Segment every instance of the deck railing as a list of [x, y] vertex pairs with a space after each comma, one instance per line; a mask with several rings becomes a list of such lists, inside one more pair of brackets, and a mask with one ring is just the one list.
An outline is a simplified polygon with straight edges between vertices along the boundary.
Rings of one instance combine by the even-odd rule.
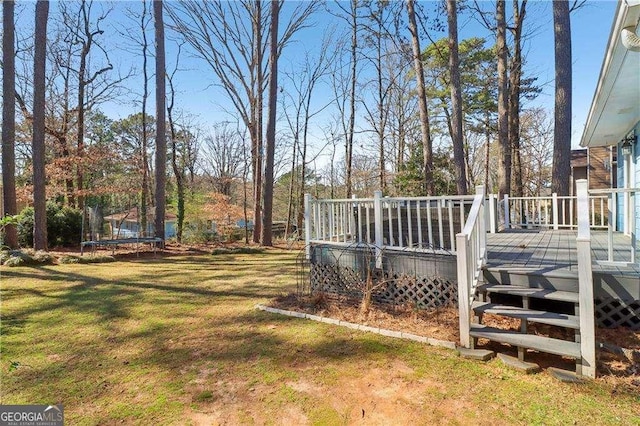
[[[525, 229], [544, 228], [557, 230], [562, 229], [577, 229], [576, 196], [559, 196], [554, 192], [551, 196], [525, 197], [512, 197], [505, 195], [503, 201], [503, 215], [505, 229]], [[607, 204], [607, 195], [593, 193], [588, 200], [590, 209], [589, 222], [592, 229], [607, 229], [608, 225]]]
[[482, 279], [482, 268], [486, 262], [486, 232], [484, 187], [478, 185], [471, 209], [463, 229], [456, 237], [457, 241], [457, 263], [460, 340], [461, 346], [470, 347], [470, 329], [471, 307], [477, 286]]
[[[619, 263], [636, 263], [637, 242], [635, 209], [636, 197], [640, 196], [640, 190], [635, 188], [611, 188], [609, 189], [597, 189], [588, 191], [590, 199], [597, 197], [604, 199], [607, 205], [607, 224], [606, 228], [608, 233], [607, 245], [608, 255], [607, 261], [599, 263], [610, 263], [614, 264]], [[622, 232], [628, 234], [631, 239], [631, 249], [629, 259], [615, 259], [614, 232]], [[619, 208], [624, 212], [620, 219], [618, 215]], [[592, 209], [589, 215], [593, 216]], [[623, 220], [619, 224], [619, 219]]]
[[381, 250], [410, 250], [454, 254], [456, 250], [455, 234], [462, 230], [474, 199], [474, 195], [421, 197], [382, 197], [381, 191], [376, 191], [373, 198], [331, 199], [315, 199], [308, 194], [305, 201], [306, 229], [307, 243], [328, 243], [338, 245], [374, 245]]

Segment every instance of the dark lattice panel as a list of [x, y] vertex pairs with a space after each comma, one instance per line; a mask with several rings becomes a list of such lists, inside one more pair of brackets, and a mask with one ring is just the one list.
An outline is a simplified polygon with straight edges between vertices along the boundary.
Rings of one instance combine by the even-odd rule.
[[[396, 305], [406, 304], [420, 308], [431, 308], [457, 304], [457, 286], [455, 282], [439, 277], [419, 277], [403, 274], [383, 272], [378, 270], [373, 273], [372, 281], [375, 288], [372, 292], [372, 299], [377, 302]], [[323, 292], [361, 299], [366, 278], [359, 272], [352, 268], [337, 265], [313, 264], [310, 269], [311, 283], [311, 292]]]
[[430, 277], [410, 276], [403, 274], [393, 274], [389, 279], [389, 283], [385, 292], [381, 295], [380, 300], [387, 303], [400, 304], [408, 304], [421, 308], [433, 308], [441, 306], [453, 305], [457, 305], [457, 283], [438, 276]]
[[313, 264], [310, 269], [311, 283], [311, 293], [323, 292], [352, 297], [360, 297], [361, 293], [356, 283], [360, 282], [358, 275], [353, 269], [339, 266], [340, 265], [320, 264]]
[[605, 299], [595, 299], [595, 309], [596, 321], [599, 326], [610, 328], [614, 328], [620, 326], [624, 326], [633, 329], [640, 329], [640, 300], [627, 302], [611, 298]]

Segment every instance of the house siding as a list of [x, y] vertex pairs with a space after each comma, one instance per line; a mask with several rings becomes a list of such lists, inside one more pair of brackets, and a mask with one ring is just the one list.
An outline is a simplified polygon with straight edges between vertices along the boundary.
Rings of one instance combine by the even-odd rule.
[[[640, 145], [639, 141], [640, 137], [640, 121], [634, 126], [636, 138], [633, 148], [631, 171], [631, 187], [636, 188], [640, 185]], [[620, 142], [617, 146], [618, 155], [617, 168], [617, 188], [624, 188], [625, 184], [624, 168], [625, 162], [621, 152], [621, 145]], [[636, 236], [640, 236], [640, 194], [636, 194], [634, 198], [635, 229], [633, 230]], [[617, 218], [618, 230], [622, 230], [623, 218], [623, 202], [622, 197], [619, 196], [617, 208]]]
[[[624, 158], [621, 152], [621, 144], [616, 145], [617, 153], [617, 188], [624, 188]], [[616, 230], [622, 230], [623, 224], [623, 198], [618, 196], [617, 200], [616, 213], [617, 213], [616, 222]]]
[[589, 189], [604, 189], [611, 188], [610, 155], [610, 151], [609, 147], [595, 147], [589, 148], [588, 155], [589, 162], [588, 166], [589, 180]]

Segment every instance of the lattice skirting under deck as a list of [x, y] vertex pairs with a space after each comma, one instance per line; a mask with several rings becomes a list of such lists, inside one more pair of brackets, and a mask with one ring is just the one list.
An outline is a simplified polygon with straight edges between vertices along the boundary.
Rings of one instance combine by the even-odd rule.
[[624, 301], [612, 298], [595, 299], [595, 309], [596, 321], [599, 327], [612, 328], [623, 326], [638, 330], [640, 327], [640, 300], [630, 301]]
[[[408, 305], [422, 309], [446, 306], [457, 305], [457, 285], [454, 281], [441, 277], [424, 277], [392, 272], [376, 270], [373, 274], [372, 281], [375, 288], [372, 293], [372, 298], [375, 302], [396, 305]], [[362, 273], [350, 267], [326, 264], [312, 264], [310, 268], [311, 293], [323, 292], [355, 298], [362, 298], [366, 278]]]

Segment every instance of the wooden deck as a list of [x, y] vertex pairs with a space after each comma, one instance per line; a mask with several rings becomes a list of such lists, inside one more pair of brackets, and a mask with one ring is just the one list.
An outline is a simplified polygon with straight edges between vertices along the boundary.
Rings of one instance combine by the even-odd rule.
[[[492, 234], [487, 234], [488, 267], [493, 268], [538, 270], [540, 272], [572, 272], [577, 274], [576, 241], [576, 231], [565, 230], [553, 231], [540, 230], [542, 231], [511, 231]], [[607, 245], [608, 232], [600, 231], [592, 231], [591, 235], [593, 262], [593, 272], [598, 273], [629, 277], [637, 277], [640, 281], [640, 264], [612, 266], [596, 262], [608, 260]], [[630, 238], [620, 233], [614, 233], [614, 260], [628, 262], [630, 258], [631, 246]]]

